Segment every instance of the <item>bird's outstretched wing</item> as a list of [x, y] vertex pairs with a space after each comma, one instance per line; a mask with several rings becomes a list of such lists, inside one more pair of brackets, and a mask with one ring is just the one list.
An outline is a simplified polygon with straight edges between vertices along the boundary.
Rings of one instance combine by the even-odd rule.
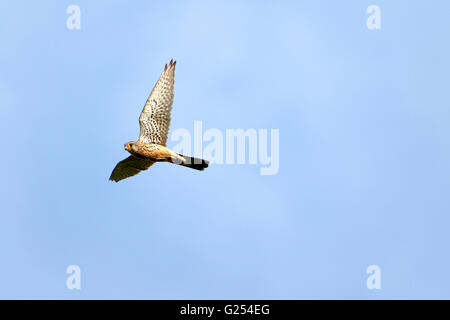
[[165, 146], [167, 139], [169, 130], [174, 93], [174, 75], [176, 63], [175, 61], [171, 60], [169, 65], [165, 65], [165, 68], [147, 100], [139, 119], [140, 123], [140, 135], [139, 139], [148, 143], [155, 143]]
[[109, 179], [110, 180], [117, 182], [119, 181], [135, 175], [142, 171], [147, 169], [156, 162], [146, 159], [141, 159], [133, 156], [129, 156], [129, 157], [119, 162], [114, 169]]

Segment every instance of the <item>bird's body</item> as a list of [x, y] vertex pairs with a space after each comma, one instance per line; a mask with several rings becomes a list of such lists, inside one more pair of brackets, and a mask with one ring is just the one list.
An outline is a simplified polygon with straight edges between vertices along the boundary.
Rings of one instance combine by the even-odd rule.
[[138, 140], [129, 142], [125, 144], [125, 149], [132, 155], [117, 164], [109, 179], [117, 182], [123, 179], [133, 176], [142, 171], [147, 169], [156, 162], [169, 162], [192, 168], [198, 170], [203, 170], [209, 165], [208, 161], [181, 155], [174, 152], [165, 146], [167, 140], [170, 123], [170, 115], [173, 102], [174, 74], [176, 63], [171, 60], [169, 64], [165, 66], [164, 70], [149, 97], [139, 118], [140, 126], [140, 135]]
[[130, 142], [125, 145], [125, 150], [126, 150], [135, 157], [148, 159], [156, 162], [161, 161], [167, 161], [173, 158], [177, 158], [178, 155], [169, 149], [167, 147], [152, 143], [143, 143], [139, 141]]

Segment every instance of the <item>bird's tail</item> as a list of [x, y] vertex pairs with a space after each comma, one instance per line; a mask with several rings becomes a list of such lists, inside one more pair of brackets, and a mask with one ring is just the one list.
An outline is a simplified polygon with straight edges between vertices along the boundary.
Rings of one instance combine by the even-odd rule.
[[176, 164], [198, 170], [203, 170], [208, 167], [209, 163], [208, 161], [202, 159], [186, 156], [180, 154], [178, 155], [182, 157], [182, 159], [173, 159], [171, 162]]

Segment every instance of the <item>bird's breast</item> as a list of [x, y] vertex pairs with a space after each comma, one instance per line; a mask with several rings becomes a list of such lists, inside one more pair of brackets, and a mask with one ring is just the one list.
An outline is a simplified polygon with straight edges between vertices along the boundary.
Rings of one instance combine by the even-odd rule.
[[164, 161], [170, 159], [172, 155], [171, 151], [167, 148], [163, 146], [155, 144], [149, 144], [145, 145], [142, 145], [139, 149], [139, 154], [147, 158], [151, 159], [155, 161]]

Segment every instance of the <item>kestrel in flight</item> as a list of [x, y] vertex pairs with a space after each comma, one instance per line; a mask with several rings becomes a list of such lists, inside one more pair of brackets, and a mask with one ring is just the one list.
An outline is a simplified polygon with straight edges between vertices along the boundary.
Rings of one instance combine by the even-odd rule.
[[198, 170], [203, 170], [208, 166], [209, 162], [205, 160], [182, 155], [174, 152], [166, 147], [166, 142], [168, 137], [174, 93], [174, 75], [176, 62], [171, 60], [168, 66], [167, 63], [159, 79], [155, 85], [143, 109], [139, 119], [140, 125], [140, 135], [138, 140], [129, 142], [124, 145], [125, 149], [132, 155], [119, 162], [114, 169], [110, 177], [110, 180], [117, 182], [137, 174], [142, 171], [147, 169], [156, 162], [168, 162], [184, 166]]

